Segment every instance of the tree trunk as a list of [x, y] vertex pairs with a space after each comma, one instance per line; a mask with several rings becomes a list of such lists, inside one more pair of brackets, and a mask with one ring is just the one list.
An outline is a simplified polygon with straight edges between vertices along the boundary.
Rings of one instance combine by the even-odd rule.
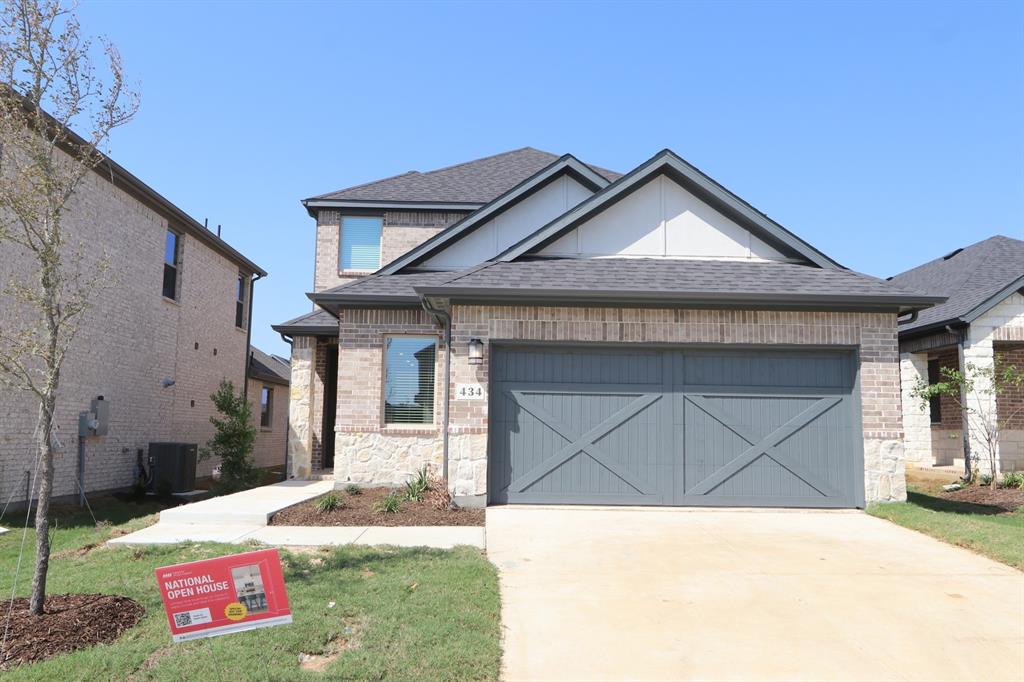
[[35, 516], [36, 544], [36, 561], [29, 610], [32, 615], [42, 615], [45, 600], [48, 565], [50, 555], [49, 516], [49, 509], [53, 488], [54, 471], [51, 435], [55, 405], [55, 395], [51, 394], [42, 402], [39, 416], [38, 433], [38, 442], [41, 472]]

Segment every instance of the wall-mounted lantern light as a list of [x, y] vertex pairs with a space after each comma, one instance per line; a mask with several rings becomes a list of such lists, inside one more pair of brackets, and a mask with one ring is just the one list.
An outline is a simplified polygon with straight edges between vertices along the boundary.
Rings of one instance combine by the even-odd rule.
[[481, 339], [477, 338], [474, 338], [469, 340], [469, 350], [468, 359], [470, 365], [481, 365], [483, 362], [483, 351], [484, 345]]

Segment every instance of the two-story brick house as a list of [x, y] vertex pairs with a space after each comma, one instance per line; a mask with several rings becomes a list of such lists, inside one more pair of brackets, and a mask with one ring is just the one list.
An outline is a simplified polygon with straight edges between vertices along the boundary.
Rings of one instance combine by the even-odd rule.
[[[104, 161], [71, 198], [64, 223], [69, 248], [83, 247], [81, 267], [87, 272], [105, 259], [111, 265], [108, 281], [91, 295], [92, 310], [88, 311], [63, 366], [57, 405], [55, 495], [61, 497], [78, 493], [78, 424], [80, 412], [89, 410], [93, 399], [102, 396], [109, 407], [110, 421], [107, 435], [86, 437], [84, 487], [88, 493], [132, 486], [139, 454], [145, 466], [150, 442], [206, 443], [214, 430], [208, 418], [215, 413], [210, 397], [225, 377], [240, 391], [246, 384], [253, 284], [265, 271], [110, 158]], [[17, 504], [23, 502], [37, 452], [32, 439], [38, 405], [28, 394], [0, 387], [0, 500]], [[8, 283], [16, 276], [23, 281], [34, 266], [32, 256], [16, 244], [0, 241], [0, 282]], [[0, 325], [18, 329], [22, 312], [9, 296], [0, 293]], [[217, 462], [205, 461], [199, 465], [198, 476], [208, 475]]]
[[896, 317], [942, 300], [848, 270], [740, 199], [667, 149], [624, 175], [528, 148], [425, 173], [412, 172], [309, 199], [303, 203], [318, 225], [312, 312], [274, 328], [293, 343], [289, 449], [294, 477], [332, 471], [338, 483], [398, 484], [425, 465], [445, 476], [461, 504], [570, 503], [848, 507], [905, 496]]

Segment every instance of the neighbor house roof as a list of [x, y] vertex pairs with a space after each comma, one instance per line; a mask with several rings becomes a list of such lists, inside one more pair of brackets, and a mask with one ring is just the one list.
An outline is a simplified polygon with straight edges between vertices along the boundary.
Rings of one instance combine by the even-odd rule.
[[413, 289], [420, 295], [469, 302], [545, 302], [551, 304], [593, 303], [616, 304], [716, 305], [751, 305], [775, 307], [843, 309], [899, 309], [932, 304], [943, 299], [913, 292], [876, 278], [844, 269], [828, 269], [796, 264], [765, 261], [618, 258], [566, 259], [527, 259], [510, 262], [495, 262], [461, 273], [450, 274], [445, 281], [434, 284], [416, 284]]
[[[395, 176], [308, 198], [302, 202], [309, 208], [354, 205], [396, 204], [447, 206], [473, 210], [503, 194], [521, 182], [559, 159], [558, 155], [528, 147], [519, 149], [427, 172], [411, 171]], [[594, 166], [589, 167], [609, 181], [617, 179], [620, 174]]]
[[890, 278], [890, 282], [900, 287], [948, 297], [945, 302], [920, 312], [916, 320], [899, 325], [900, 335], [943, 327], [948, 324], [968, 324], [1010, 294], [1024, 288], [1024, 241], [998, 235], [953, 252]]
[[290, 365], [282, 359], [264, 352], [254, 346], [250, 346], [250, 363], [249, 374], [250, 378], [282, 384], [290, 384]]

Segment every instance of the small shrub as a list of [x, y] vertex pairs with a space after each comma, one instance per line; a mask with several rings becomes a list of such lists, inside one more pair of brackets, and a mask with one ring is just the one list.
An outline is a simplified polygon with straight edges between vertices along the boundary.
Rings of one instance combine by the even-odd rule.
[[1000, 485], [1005, 488], [1013, 488], [1024, 489], [1024, 471], [1020, 471], [1016, 472], [1007, 472], [1003, 473]]
[[977, 481], [978, 485], [983, 486], [989, 486], [992, 482], [992, 476], [989, 474], [982, 474], [977, 477]]
[[440, 511], [456, 510], [457, 508], [454, 502], [446, 480], [439, 478], [431, 481], [430, 487], [426, 495], [427, 503], [433, 508]]
[[353, 496], [357, 496], [362, 494], [362, 488], [358, 485], [354, 483], [349, 483], [345, 488], [346, 493]]
[[392, 491], [385, 497], [374, 505], [375, 510], [379, 513], [397, 513], [400, 509], [402, 498], [396, 491]]
[[318, 499], [315, 503], [315, 507], [318, 513], [325, 514], [340, 508], [343, 506], [341, 498], [335, 492], [329, 492]]
[[417, 502], [422, 501], [424, 495], [430, 488], [430, 481], [426, 467], [423, 467], [414, 478], [406, 483], [405, 488], [405, 496], [407, 500]]

